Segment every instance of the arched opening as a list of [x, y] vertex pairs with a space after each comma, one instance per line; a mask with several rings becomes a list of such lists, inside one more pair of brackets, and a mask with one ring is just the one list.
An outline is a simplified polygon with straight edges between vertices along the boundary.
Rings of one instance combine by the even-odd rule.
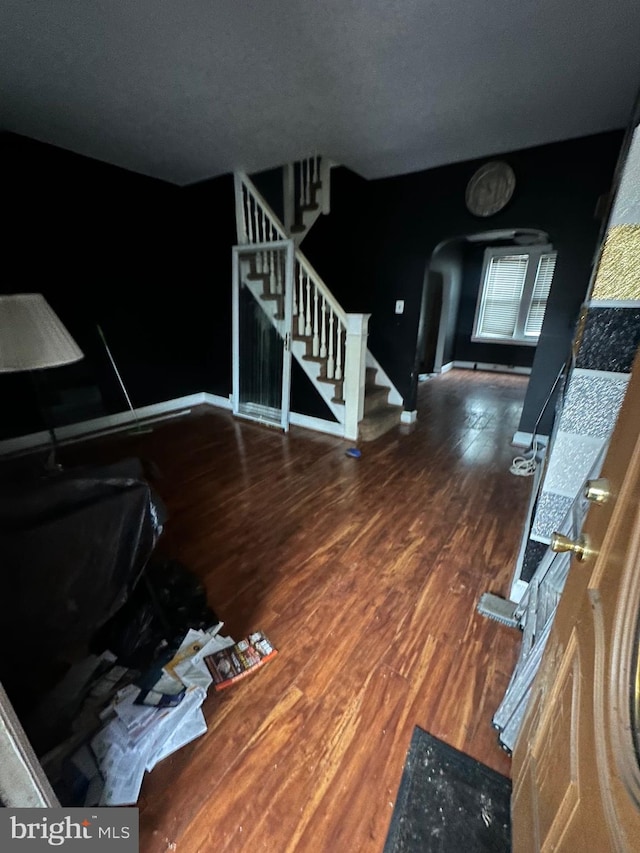
[[[496, 256], [518, 258], [525, 273], [529, 262], [537, 264], [543, 251], [552, 247], [549, 235], [542, 230], [530, 228], [513, 228], [478, 232], [470, 234], [447, 237], [436, 246], [426, 266], [417, 341], [416, 364], [418, 375], [422, 378], [440, 373], [454, 366], [484, 369], [500, 369], [529, 374], [537, 341], [534, 331], [525, 338], [521, 335], [509, 340], [504, 336], [478, 333], [478, 321], [487, 267], [486, 262], [487, 250], [496, 250]], [[529, 304], [522, 306], [522, 317], [532, 313], [533, 292], [526, 295]], [[531, 288], [537, 276], [537, 269], [532, 268], [528, 273]], [[537, 318], [541, 324], [545, 306]]]

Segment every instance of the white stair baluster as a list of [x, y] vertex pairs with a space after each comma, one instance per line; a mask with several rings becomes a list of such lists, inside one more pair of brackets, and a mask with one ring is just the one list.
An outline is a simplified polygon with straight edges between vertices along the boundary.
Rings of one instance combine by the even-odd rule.
[[[276, 291], [280, 296], [283, 292], [283, 258], [282, 251], [277, 251], [276, 282]], [[294, 289], [294, 307], [295, 305], [295, 287]], [[294, 308], [294, 317], [295, 315], [295, 306]]]
[[[270, 276], [269, 289], [271, 294], [277, 294], [278, 292], [277, 286], [276, 265], [276, 260], [277, 254], [275, 251], [270, 253]], [[274, 242], [276, 238], [274, 229], [272, 224], [269, 222], [269, 241]]]
[[245, 226], [245, 232], [249, 243], [253, 243], [253, 223], [252, 223], [250, 206], [251, 202], [248, 190], [243, 184], [242, 186], [243, 215]]
[[[293, 317], [292, 324], [295, 324], [295, 319], [298, 313], [297, 292], [296, 284], [294, 279], [293, 284], [292, 305]], [[283, 260], [280, 256], [279, 273], [279, 277], [281, 276], [282, 272], [282, 264]], [[281, 278], [279, 278], [280, 282], [281, 283]]]
[[317, 185], [319, 181], [319, 158], [316, 154], [313, 158], [313, 176], [312, 181], [314, 185]]
[[310, 337], [312, 333], [311, 318], [311, 286], [310, 277], [306, 274], [306, 312], [305, 335], [306, 336]]
[[336, 355], [335, 374], [334, 372], [335, 379], [340, 380], [342, 379], [342, 333], [343, 329], [341, 323], [338, 319], [336, 333], [337, 342], [336, 345]]
[[[269, 241], [267, 226], [268, 226], [268, 221], [262, 208], [260, 208], [261, 236], [261, 241], [265, 243]], [[263, 271], [268, 274], [270, 269], [270, 253], [266, 249], [263, 253]]]
[[298, 264], [299, 295], [298, 333], [300, 337], [304, 335], [304, 298], [303, 277], [302, 266]]
[[319, 355], [322, 359], [327, 357], [326, 328], [326, 313], [327, 309], [326, 304], [326, 299], [323, 295], [321, 314], [321, 334]]
[[327, 371], [327, 378], [332, 379], [334, 378], [334, 369], [335, 365], [334, 358], [334, 334], [333, 330], [334, 322], [334, 314], [333, 310], [330, 310], [329, 321], [329, 339], [328, 348]]
[[314, 357], [318, 357], [319, 353], [319, 319], [318, 304], [319, 296], [317, 287], [314, 285], [314, 305], [313, 328], [313, 332], [312, 353]]
[[[252, 197], [253, 209], [254, 231], [254, 242], [260, 242], [259, 219], [258, 203], [256, 199]], [[261, 253], [259, 251], [256, 256], [256, 272], [260, 274], [263, 272], [262, 257]]]

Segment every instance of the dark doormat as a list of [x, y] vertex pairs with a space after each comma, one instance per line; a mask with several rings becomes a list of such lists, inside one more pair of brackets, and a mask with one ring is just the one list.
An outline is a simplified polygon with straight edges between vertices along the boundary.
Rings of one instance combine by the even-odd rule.
[[384, 853], [508, 853], [511, 849], [510, 803], [511, 787], [510, 780], [416, 727], [412, 737], [385, 846]]

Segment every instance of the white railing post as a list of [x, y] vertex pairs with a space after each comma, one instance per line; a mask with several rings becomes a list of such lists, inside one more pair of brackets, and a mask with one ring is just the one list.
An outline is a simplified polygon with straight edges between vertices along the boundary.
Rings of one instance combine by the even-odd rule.
[[344, 436], [351, 440], [358, 440], [358, 426], [364, 415], [364, 405], [366, 370], [366, 360], [369, 314], [347, 314], [343, 394], [345, 409]]
[[245, 225], [244, 194], [242, 182], [238, 173], [234, 173], [234, 180], [235, 212], [236, 220], [237, 242], [243, 244], [248, 242], [248, 237]]

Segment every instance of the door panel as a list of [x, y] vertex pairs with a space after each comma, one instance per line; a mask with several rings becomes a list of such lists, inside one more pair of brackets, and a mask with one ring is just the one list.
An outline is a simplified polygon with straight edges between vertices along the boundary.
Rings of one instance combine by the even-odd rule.
[[610, 482], [611, 496], [606, 504], [590, 506], [584, 526], [595, 555], [583, 563], [573, 560], [552, 631], [534, 687], [522, 730], [514, 751], [513, 834], [513, 851], [630, 851], [638, 849], [640, 836], [640, 770], [634, 744], [631, 713], [638, 643], [638, 614], [640, 610], [640, 449], [638, 414], [640, 410], [640, 371], [637, 362], [601, 474]]
[[272, 243], [233, 247], [233, 408], [234, 414], [288, 430], [291, 368], [291, 339], [293, 272], [293, 241], [281, 241]]

